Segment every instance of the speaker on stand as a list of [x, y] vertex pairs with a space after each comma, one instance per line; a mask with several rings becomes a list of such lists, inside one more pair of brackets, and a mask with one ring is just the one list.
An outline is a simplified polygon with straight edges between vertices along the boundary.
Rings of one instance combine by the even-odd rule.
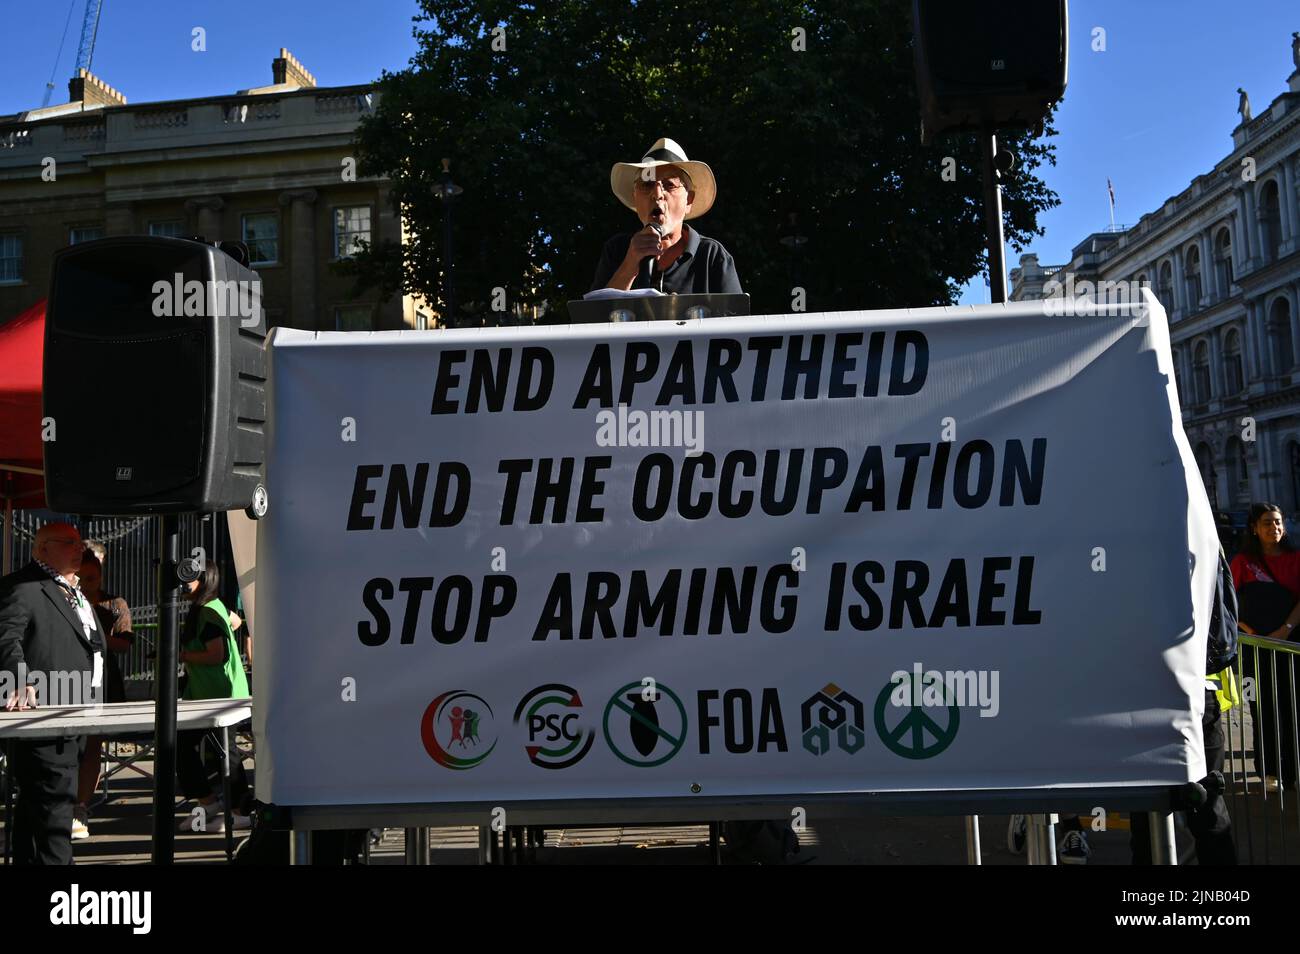
[[1000, 178], [1011, 170], [1015, 157], [997, 147], [996, 132], [1008, 128], [1040, 128], [1055, 103], [1063, 96], [1068, 76], [1068, 0], [990, 0], [980, 3], [952, 3], [945, 0], [913, 0], [914, 56], [922, 117], [921, 142], [927, 146], [939, 135], [974, 132], [981, 138], [991, 296], [994, 303], [1007, 301], [1002, 220]]
[[55, 253], [46, 313], [43, 380], [43, 410], [52, 438], [44, 443], [45, 494], [51, 510], [112, 515], [160, 514], [159, 621], [156, 680], [153, 862], [171, 863], [174, 845], [173, 811], [177, 706], [178, 618], [185, 582], [195, 576], [195, 566], [180, 561], [178, 515], [242, 509], [258, 519], [269, 507], [265, 484], [266, 362], [263, 347], [266, 331], [259, 276], [249, 268], [248, 250], [242, 244], [147, 236], [122, 236], [69, 246]]

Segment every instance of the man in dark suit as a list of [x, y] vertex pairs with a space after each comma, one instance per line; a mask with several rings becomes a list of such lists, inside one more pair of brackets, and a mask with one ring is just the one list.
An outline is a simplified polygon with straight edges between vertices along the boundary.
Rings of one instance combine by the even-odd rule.
[[[62, 522], [41, 526], [36, 535], [33, 562], [0, 580], [0, 676], [11, 690], [5, 697], [6, 710], [22, 710], [44, 705], [89, 704], [101, 697], [103, 681], [103, 639], [92, 606], [77, 586], [84, 544], [76, 528]], [[10, 746], [13, 774], [19, 786], [12, 836], [12, 857], [16, 864], [72, 864], [71, 831], [76, 795], [79, 737], [12, 742]]]

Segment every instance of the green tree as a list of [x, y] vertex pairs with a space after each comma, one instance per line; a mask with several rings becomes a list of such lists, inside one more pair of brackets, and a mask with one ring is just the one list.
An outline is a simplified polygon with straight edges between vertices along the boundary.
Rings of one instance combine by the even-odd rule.
[[[637, 226], [636, 218], [611, 195], [608, 175], [614, 161], [635, 160], [658, 137], [667, 135], [713, 168], [720, 189], [717, 203], [697, 224], [731, 251], [756, 314], [788, 312], [794, 283], [806, 289], [808, 311], [951, 304], [961, 284], [984, 271], [985, 250], [980, 155], [974, 136], [952, 137], [920, 145], [909, 0], [750, 0], [736, 8], [704, 0], [559, 0], [538, 4], [476, 0], [422, 0], [415, 30], [421, 48], [407, 69], [380, 77], [380, 105], [357, 131], [361, 172], [392, 177], [394, 202], [406, 220], [408, 244], [370, 248], [351, 265], [362, 285], [408, 291], [441, 302], [444, 222], [437, 191], [444, 156], [464, 194], [455, 199], [453, 259], [458, 316], [448, 324], [494, 324], [512, 320], [490, 309], [494, 288], [503, 287], [508, 303], [556, 307], [587, 292], [603, 241]], [[1050, 117], [1038, 138], [1028, 131], [1001, 137], [1019, 161], [1003, 186], [1007, 239], [1017, 251], [1039, 229], [1036, 216], [1060, 201], [1033, 173], [1043, 162], [1055, 163]], [[777, 232], [793, 211], [809, 240], [794, 262]], [[955, 181], [940, 175], [947, 155], [955, 161]]]

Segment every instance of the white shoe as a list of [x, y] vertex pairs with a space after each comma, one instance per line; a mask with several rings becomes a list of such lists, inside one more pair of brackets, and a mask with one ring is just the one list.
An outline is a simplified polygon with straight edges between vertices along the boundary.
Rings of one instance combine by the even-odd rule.
[[1009, 819], [1007, 834], [1007, 845], [1010, 852], [1018, 855], [1025, 854], [1027, 838], [1027, 816], [1023, 814], [1013, 814]]
[[[214, 831], [218, 819], [223, 819], [224, 807], [221, 800], [207, 805], [196, 803], [189, 816], [179, 825], [180, 832], [192, 832], [205, 833]], [[202, 818], [202, 824], [197, 823]], [[197, 813], [194, 809], [201, 809]]]
[[[236, 812], [231, 815], [234, 831], [249, 830], [252, 826], [251, 817], [242, 815]], [[225, 815], [222, 811], [216, 815], [209, 824], [207, 831], [213, 833], [225, 833]]]
[[90, 838], [90, 834], [87, 823], [80, 819], [74, 818], [71, 828], [71, 840], [83, 840]]

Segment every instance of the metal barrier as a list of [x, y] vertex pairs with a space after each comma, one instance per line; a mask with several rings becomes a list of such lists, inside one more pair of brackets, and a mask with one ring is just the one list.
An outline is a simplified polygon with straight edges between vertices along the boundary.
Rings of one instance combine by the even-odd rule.
[[[1253, 864], [1290, 864], [1293, 846], [1300, 846], [1300, 772], [1300, 741], [1296, 673], [1300, 644], [1241, 634], [1235, 671], [1241, 702], [1226, 712], [1221, 723], [1224, 734], [1226, 800], [1239, 862]], [[1053, 864], [1051, 816], [1030, 817], [1027, 858], [1030, 864]], [[1158, 860], [1160, 844], [1169, 852], [1175, 849], [1174, 815], [1151, 816], [1153, 863], [1172, 863]], [[1178, 864], [1194, 855], [1190, 832], [1183, 829], [1177, 834], [1183, 848]], [[1156, 825], [1167, 827], [1157, 833]]]
[[1250, 864], [1290, 863], [1291, 846], [1300, 843], [1300, 806], [1296, 767], [1300, 762], [1300, 742], [1296, 732], [1297, 712], [1296, 665], [1300, 644], [1242, 634], [1236, 669], [1242, 704], [1234, 706], [1224, 717], [1228, 802], [1239, 860]]
[[[1300, 793], [1296, 768], [1300, 765], [1296, 672], [1300, 644], [1242, 634], [1236, 672], [1243, 702], [1224, 715], [1227, 797], [1239, 859], [1248, 863], [1289, 863], [1292, 844], [1300, 846]], [[80, 517], [41, 510], [14, 510], [9, 565], [17, 570], [30, 561], [35, 533], [45, 523], [64, 520], [80, 527], [84, 540], [101, 542], [107, 549], [104, 574], [104, 589], [127, 600], [137, 641], [121, 661], [126, 681], [153, 685], [157, 629], [159, 517]], [[181, 554], [187, 557], [195, 547], [203, 547], [206, 557], [224, 568], [231, 566], [231, 552], [224, 515], [186, 515], [180, 516]], [[1038, 815], [1030, 826], [1029, 863], [1055, 863], [1055, 835], [1052, 815]], [[978, 818], [967, 816], [967, 861], [981, 863]], [[223, 578], [223, 592], [235, 593], [234, 573]]]
[[[131, 649], [120, 658], [123, 675], [128, 682], [152, 684], [154, 676], [154, 652], [158, 623], [157, 614], [160, 517], [81, 517], [42, 510], [13, 510], [9, 565], [18, 570], [31, 560], [35, 533], [43, 524], [63, 520], [78, 526], [84, 540], [100, 542], [106, 549], [103, 585], [105, 591], [126, 600], [132, 616], [132, 629], [137, 637]], [[213, 560], [224, 570], [222, 592], [231, 595], [230, 606], [236, 589], [225, 514], [210, 515], [184, 514], [179, 517], [182, 556], [189, 556], [195, 547], [202, 547], [206, 560]]]

